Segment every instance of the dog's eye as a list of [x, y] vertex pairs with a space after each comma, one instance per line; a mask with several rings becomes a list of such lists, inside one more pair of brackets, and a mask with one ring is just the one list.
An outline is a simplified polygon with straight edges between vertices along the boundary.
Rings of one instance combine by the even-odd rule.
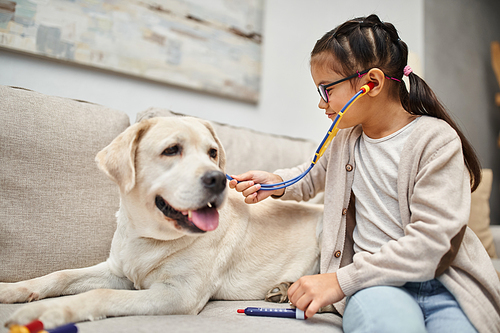
[[218, 155], [218, 151], [216, 149], [212, 148], [211, 148], [208, 153], [211, 158], [216, 159]]
[[167, 148], [163, 151], [162, 155], [169, 156], [173, 156], [177, 155], [181, 153], [181, 147], [178, 145], [174, 145], [172, 146]]

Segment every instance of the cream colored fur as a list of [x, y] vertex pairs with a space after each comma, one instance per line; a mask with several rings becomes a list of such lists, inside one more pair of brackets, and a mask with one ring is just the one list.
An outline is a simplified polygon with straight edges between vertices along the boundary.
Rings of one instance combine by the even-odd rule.
[[[256, 205], [245, 205], [242, 196], [227, 187], [219, 195], [207, 194], [199, 180], [205, 172], [224, 171], [225, 153], [209, 122], [187, 117], [169, 117], [145, 120], [130, 127], [97, 155], [96, 159], [100, 168], [120, 186], [121, 205], [117, 215], [117, 228], [112, 241], [110, 256], [106, 261], [91, 267], [54, 272], [42, 277], [16, 283], [0, 283], [0, 303], [25, 302], [64, 295], [72, 295], [28, 304], [17, 310], [6, 324], [25, 324], [38, 317], [49, 328], [71, 322], [94, 320], [111, 316], [185, 314], [197, 314], [210, 299], [229, 300], [263, 299], [269, 288], [283, 281], [294, 281], [304, 275], [318, 272], [319, 245], [317, 236], [321, 228], [323, 210], [321, 206], [284, 202], [270, 199]], [[176, 210], [185, 211], [205, 206], [209, 201], [219, 206], [220, 221], [217, 230], [204, 232], [192, 232], [165, 216], [154, 203], [158, 194]], [[165, 149], [176, 145], [182, 149], [178, 155], [163, 156]]]

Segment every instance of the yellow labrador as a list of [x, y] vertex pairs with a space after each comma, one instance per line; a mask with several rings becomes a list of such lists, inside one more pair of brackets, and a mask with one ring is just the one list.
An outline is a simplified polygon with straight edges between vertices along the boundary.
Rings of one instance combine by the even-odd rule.
[[294, 281], [303, 275], [317, 273], [319, 252], [318, 235], [322, 221], [322, 206], [267, 200], [256, 205], [246, 205], [240, 194], [228, 189], [224, 172], [225, 152], [211, 125], [207, 122], [189, 117], [149, 118], [128, 128], [97, 155], [96, 160], [100, 168], [120, 186], [121, 204], [117, 216], [117, 228], [113, 238], [109, 259], [104, 262], [88, 268], [64, 270], [26, 281], [0, 284], [0, 303], [26, 302], [63, 295], [73, 295], [28, 304], [16, 311], [5, 325], [24, 324], [38, 318], [49, 328], [71, 322], [94, 320], [111, 316], [184, 314], [197, 314], [210, 299], [229, 300], [263, 299], [269, 288], [283, 281]]

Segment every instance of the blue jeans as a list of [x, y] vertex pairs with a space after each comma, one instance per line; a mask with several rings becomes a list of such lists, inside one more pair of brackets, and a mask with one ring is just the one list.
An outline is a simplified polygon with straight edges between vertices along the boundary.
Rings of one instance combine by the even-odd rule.
[[381, 286], [367, 288], [359, 291], [348, 299], [343, 318], [343, 328], [345, 333], [372, 332], [396, 333], [425, 332], [453, 333], [472, 332], [477, 332], [453, 296], [438, 280], [434, 279], [422, 283], [410, 282], [401, 287]]

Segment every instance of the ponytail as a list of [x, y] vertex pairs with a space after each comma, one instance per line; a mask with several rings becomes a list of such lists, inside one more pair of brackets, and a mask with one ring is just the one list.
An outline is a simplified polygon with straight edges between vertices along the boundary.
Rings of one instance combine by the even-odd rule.
[[[412, 72], [408, 76], [410, 84], [410, 92], [400, 90], [400, 99], [403, 106], [410, 114], [419, 115], [426, 115], [441, 119], [448, 123], [456, 132], [461, 140], [464, 159], [465, 164], [471, 178], [471, 191], [474, 192], [477, 188], [481, 180], [481, 166], [474, 149], [459, 127], [446, 110], [432, 90], [422, 78]], [[405, 87], [403, 83], [401, 87]]]

